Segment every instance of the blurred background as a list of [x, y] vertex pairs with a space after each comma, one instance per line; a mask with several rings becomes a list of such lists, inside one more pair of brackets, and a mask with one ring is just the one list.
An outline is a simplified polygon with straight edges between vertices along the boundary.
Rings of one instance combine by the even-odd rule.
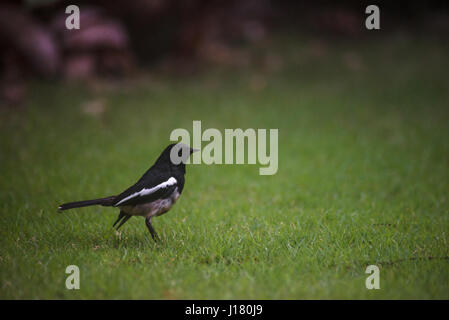
[[[98, 78], [118, 80], [140, 77], [144, 74], [167, 73], [173, 76], [188, 76], [204, 72], [216, 66], [232, 69], [239, 69], [251, 67], [273, 70], [287, 68], [283, 57], [270, 53], [270, 48], [280, 43], [271, 41], [279, 35], [289, 35], [284, 41], [298, 41], [298, 60], [302, 52], [311, 52], [315, 57], [325, 56], [327, 42], [357, 42], [398, 33], [435, 38], [439, 41], [446, 41], [449, 34], [449, 4], [444, 0], [424, 1], [382, 1], [377, 3], [381, 8], [381, 30], [371, 31], [365, 29], [365, 7], [371, 3], [367, 1], [290, 1], [250, 0], [246, 1], [192, 0], [137, 0], [133, 1], [117, 0], [75, 1], [81, 9], [81, 30], [69, 30], [65, 29], [65, 8], [75, 2], [58, 0], [28, 0], [24, 1], [4, 0], [0, 5], [0, 98], [2, 106], [20, 106], [27, 95], [27, 85], [30, 79], [47, 79], [74, 82]], [[361, 63], [357, 56], [349, 55], [345, 58], [352, 69], [357, 69]], [[310, 44], [300, 36], [312, 37], [321, 41]], [[254, 79], [253, 87], [263, 86], [261, 79]]]

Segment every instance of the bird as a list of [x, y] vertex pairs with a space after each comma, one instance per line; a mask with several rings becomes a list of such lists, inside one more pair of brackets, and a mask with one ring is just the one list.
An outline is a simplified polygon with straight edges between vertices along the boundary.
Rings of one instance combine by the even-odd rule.
[[112, 226], [114, 227], [118, 224], [116, 231], [133, 216], [143, 216], [145, 219], [145, 223], [154, 241], [159, 241], [160, 239], [153, 226], [152, 221], [153, 217], [161, 215], [169, 211], [179, 198], [184, 188], [186, 168], [186, 162], [190, 155], [199, 150], [182, 143], [174, 143], [167, 146], [162, 152], [155, 162], [142, 176], [137, 182], [118, 195], [95, 199], [72, 202], [62, 204], [57, 208], [60, 212], [71, 209], [97, 205], [108, 207], [114, 207], [120, 209], [119, 216]]

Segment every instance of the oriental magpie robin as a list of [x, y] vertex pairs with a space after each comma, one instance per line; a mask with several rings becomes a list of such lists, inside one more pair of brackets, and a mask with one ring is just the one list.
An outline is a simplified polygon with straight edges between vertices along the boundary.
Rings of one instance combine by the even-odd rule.
[[95, 205], [99, 205], [119, 208], [120, 212], [117, 219], [113, 225], [113, 227], [118, 223], [117, 230], [127, 221], [133, 216], [141, 216], [145, 217], [145, 223], [154, 241], [159, 239], [152, 225], [152, 218], [168, 212], [175, 203], [183, 191], [185, 179], [184, 176], [186, 171], [185, 162], [192, 153], [199, 150], [191, 148], [184, 144], [179, 143], [169, 145], [161, 154], [154, 164], [145, 173], [136, 183], [118, 195], [103, 198], [67, 203], [60, 205], [58, 209], [62, 211], [70, 209]]

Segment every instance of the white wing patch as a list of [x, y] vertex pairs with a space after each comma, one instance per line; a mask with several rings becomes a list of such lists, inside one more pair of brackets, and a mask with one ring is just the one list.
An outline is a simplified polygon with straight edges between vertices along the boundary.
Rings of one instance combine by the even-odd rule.
[[145, 188], [138, 192], [134, 193], [127, 197], [123, 199], [113, 206], [118, 206], [122, 203], [126, 201], [135, 197], [148, 195], [153, 193], [159, 190], [159, 189], [168, 187], [177, 183], [177, 181], [174, 177], [170, 177], [168, 180], [154, 187], [150, 188], [149, 189]]

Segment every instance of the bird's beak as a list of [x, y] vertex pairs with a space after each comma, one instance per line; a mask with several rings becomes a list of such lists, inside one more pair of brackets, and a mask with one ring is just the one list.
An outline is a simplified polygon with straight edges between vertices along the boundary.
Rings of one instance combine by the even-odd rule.
[[191, 153], [193, 153], [201, 150], [199, 149], [197, 149], [191, 148]]

